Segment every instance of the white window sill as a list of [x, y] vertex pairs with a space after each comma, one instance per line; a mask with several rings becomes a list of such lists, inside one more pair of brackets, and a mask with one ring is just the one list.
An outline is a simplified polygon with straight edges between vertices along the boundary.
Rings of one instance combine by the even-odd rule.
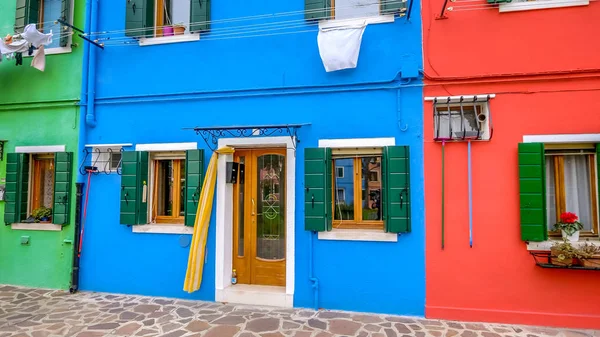
[[542, 9], [556, 8], [576, 6], [582, 6], [589, 5], [589, 0], [536, 0], [532, 1], [509, 3], [503, 3], [499, 5], [499, 12], [507, 12], [520, 11]]
[[182, 35], [176, 35], [163, 37], [145, 38], [139, 38], [139, 46], [146, 46], [162, 44], [176, 43], [197, 41], [201, 39], [199, 34], [184, 34]]
[[[550, 240], [539, 242], [531, 242], [527, 243], [527, 251], [549, 251], [554, 243], [558, 243], [562, 242], [562, 239], [548, 239]], [[573, 247], [578, 248], [585, 244], [584, 243], [588, 242], [593, 245], [600, 247], [600, 240], [597, 238], [589, 238], [589, 241], [585, 238], [580, 237], [578, 242], [571, 243]]]
[[193, 227], [185, 226], [182, 224], [159, 224], [161, 225], [153, 224], [147, 224], [145, 225], [137, 225], [133, 226], [132, 232], [135, 233], [160, 234], [188, 234], [192, 235], [194, 229]]
[[[71, 53], [73, 48], [69, 47], [56, 47], [54, 48], [44, 49], [44, 52], [46, 56], [51, 55], [62, 54]], [[32, 55], [28, 55], [27, 52], [23, 53], [23, 57], [25, 58], [29, 57], [33, 57], [37, 54], [38, 50], [35, 50]]]
[[368, 25], [369, 24], [390, 23], [394, 22], [394, 15], [380, 15], [378, 16], [367, 17], [361, 18], [345, 19], [341, 19], [323, 20], [319, 21], [319, 29], [328, 28], [340, 28], [344, 27], [364, 24]]
[[321, 240], [353, 241], [363, 241], [386, 242], [398, 242], [398, 234], [392, 233], [386, 233], [382, 230], [374, 229], [333, 229], [332, 231], [324, 232], [318, 232], [318, 239]]
[[49, 223], [14, 223], [12, 224], [11, 225], [11, 229], [14, 230], [21, 230], [42, 231], [61, 231], [63, 226]]

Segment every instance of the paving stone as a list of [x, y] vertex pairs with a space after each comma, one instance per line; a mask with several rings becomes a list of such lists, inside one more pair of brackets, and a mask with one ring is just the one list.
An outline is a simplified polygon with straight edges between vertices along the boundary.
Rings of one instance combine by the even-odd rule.
[[343, 335], [355, 335], [361, 326], [361, 324], [348, 320], [336, 319], [332, 319], [334, 320], [329, 321], [329, 331], [334, 334]]
[[132, 320], [136, 318], [141, 315], [131, 312], [128, 311], [121, 313], [119, 316], [120, 319], [125, 320]]
[[116, 336], [117, 335], [123, 335], [127, 336], [131, 335], [141, 327], [142, 325], [136, 322], [132, 322], [127, 324], [126, 324], [115, 331]]
[[139, 305], [134, 308], [133, 311], [139, 313], [151, 313], [160, 309], [160, 306], [158, 305], [146, 304], [141, 304], [143, 305]]
[[138, 336], [143, 336], [154, 335], [152, 334], [157, 335], [157, 331], [149, 329], [142, 329], [135, 334]]
[[325, 330], [327, 327], [327, 323], [323, 321], [316, 319], [309, 319], [307, 323], [309, 326], [315, 328]]
[[488, 332], [483, 332], [482, 335], [484, 337], [501, 337], [501, 335], [497, 334], [498, 333]]
[[214, 327], [207, 331], [204, 337], [233, 337], [240, 329], [240, 328], [236, 326], [232, 326], [223, 325]]
[[458, 331], [454, 330], [447, 330], [446, 335], [446, 337], [451, 337], [456, 336], [460, 333]]
[[416, 324], [411, 324], [407, 326], [414, 331], [422, 330], [422, 327], [420, 325]]
[[253, 332], [264, 332], [277, 330], [279, 327], [279, 323], [280, 323], [279, 319], [273, 318], [261, 318], [250, 321], [246, 324], [246, 329]]
[[118, 323], [101, 323], [103, 324], [99, 324], [93, 325], [88, 327], [89, 330], [112, 330], [120, 326], [119, 325]]
[[105, 333], [104, 332], [94, 331], [85, 331], [78, 334], [77, 337], [101, 337], [105, 335]]
[[464, 327], [461, 323], [455, 322], [446, 322], [446, 325], [451, 328], [456, 329], [464, 329]]
[[187, 329], [189, 331], [194, 332], [203, 331], [209, 328], [210, 326], [209, 324], [203, 321], [196, 321], [198, 320], [188, 323], [188, 325], [184, 328]]
[[387, 337], [396, 337], [397, 335], [395, 331], [391, 329], [388, 328], [384, 330], [385, 333]]
[[484, 324], [476, 323], [466, 323], [465, 325], [465, 329], [481, 331], [486, 331], [488, 330], [485, 326]]
[[163, 333], [166, 333], [179, 328], [183, 326], [182, 325], [178, 323], [169, 323], [162, 326], [162, 329]]
[[259, 335], [262, 337], [285, 337], [282, 333], [278, 332], [269, 332], [271, 333], [266, 333]]
[[162, 335], [162, 337], [178, 337], [182, 336], [188, 332], [184, 330], [176, 330], [169, 333]]
[[377, 316], [371, 315], [354, 315], [353, 317], [352, 315], [352, 320], [363, 323], [379, 323], [383, 321], [383, 319]]
[[411, 330], [405, 325], [401, 323], [395, 323], [394, 326], [397, 332], [400, 333], [412, 333], [412, 330]]
[[361, 331], [357, 336], [358, 337], [367, 337], [368, 335], [369, 334], [365, 331]]
[[190, 317], [194, 316], [194, 313], [190, 310], [186, 308], [180, 308], [176, 310], [176, 313], [179, 317], [184, 318]]
[[382, 328], [380, 326], [372, 324], [366, 324], [364, 328], [369, 331], [372, 332], [379, 332]]
[[460, 336], [465, 337], [477, 337], [477, 333], [472, 331], [471, 331], [466, 330], [462, 332]]
[[318, 317], [323, 319], [342, 318], [350, 318], [350, 314], [346, 313], [339, 312], [333, 311], [323, 311], [318, 314]]
[[387, 323], [381, 323], [380, 326], [388, 328], [392, 326], [393, 325], [389, 322], [385, 322]]
[[323, 331], [324, 332], [321, 332], [317, 333], [315, 337], [332, 337], [333, 335], [331, 333]]
[[155, 319], [147, 319], [142, 322], [143, 325], [147, 326], [151, 326], [155, 324]]
[[385, 334], [381, 333], [373, 333], [371, 337], [386, 337]]
[[297, 323], [286, 321], [284, 321], [282, 325], [282, 329], [287, 330], [292, 329], [296, 329], [300, 328], [301, 325]]
[[52, 333], [49, 331], [34, 331], [31, 333], [32, 337], [47, 337]]
[[407, 318], [396, 316], [389, 316], [384, 318], [390, 322], [409, 323], [415, 323], [415, 320]]
[[246, 320], [241, 316], [237, 316], [227, 315], [229, 316], [224, 316], [216, 320], [211, 322], [211, 324], [218, 324], [231, 325], [235, 325], [240, 324], [246, 322]]
[[312, 333], [313, 332], [305, 331], [296, 331], [294, 335], [292, 336], [297, 337], [310, 337]]

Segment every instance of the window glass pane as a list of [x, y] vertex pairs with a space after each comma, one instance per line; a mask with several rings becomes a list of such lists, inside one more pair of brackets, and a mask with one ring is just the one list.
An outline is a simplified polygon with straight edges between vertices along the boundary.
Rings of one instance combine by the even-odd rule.
[[61, 25], [57, 22], [54, 21], [61, 17], [62, 6], [61, 1], [57, 0], [42, 0], [41, 3], [43, 6], [43, 15], [40, 19], [40, 23], [36, 27], [44, 33], [48, 33], [53, 32], [54, 36], [51, 43], [43, 47], [46, 49], [60, 47], [60, 36], [61, 32], [60, 27]]
[[190, 30], [189, 28], [190, 18], [190, 10], [191, 12], [190, 0], [169, 0], [171, 5], [171, 10], [170, 12], [172, 16], [172, 21], [171, 19], [173, 25], [182, 25], [186, 28], [184, 34], [189, 34]]
[[361, 182], [362, 186], [362, 220], [369, 220], [373, 221], [382, 220], [381, 213], [381, 183], [379, 177], [381, 173], [381, 157], [366, 157], [361, 158], [362, 180]]
[[557, 220], [556, 215], [556, 211], [557, 207], [556, 202], [556, 192], [555, 175], [554, 156], [546, 156], [546, 201], [547, 223], [548, 230], [553, 231], [554, 229], [553, 227]]
[[346, 19], [363, 17], [378, 16], [379, 14], [379, 9], [380, 5], [378, 1], [368, 0], [335, 0], [335, 19]]
[[[436, 108], [437, 116], [434, 116], [435, 133], [434, 137], [439, 138], [450, 138], [450, 132], [452, 132], [452, 137], [456, 138], [469, 137], [473, 137], [477, 136], [479, 128], [479, 124], [477, 121], [476, 112], [481, 113], [481, 106], [463, 105], [462, 116], [460, 106], [450, 106], [450, 113], [447, 106], [440, 105], [440, 106]], [[449, 121], [451, 122], [449, 126]]]
[[[238, 256], [243, 257], [244, 255], [244, 249], [245, 245], [244, 238], [244, 219], [245, 215], [244, 211], [245, 193], [245, 177], [241, 176], [243, 173], [245, 176], [245, 170], [240, 170], [240, 179], [240, 183], [238, 187], [239, 189], [238, 204], [238, 231], [237, 229], [238, 237]], [[241, 165], [245, 165], [245, 156], [241, 156], [239, 160]]]
[[158, 175], [157, 182], [158, 180], [157, 189], [157, 216], [171, 216], [173, 208], [173, 160], [160, 160], [159, 162], [157, 175]]
[[117, 169], [121, 160], [121, 153], [119, 152], [114, 152], [110, 153], [110, 168], [113, 169]]
[[565, 185], [566, 211], [575, 213], [579, 218], [579, 220], [587, 231], [592, 230], [592, 218], [590, 173], [589, 156], [585, 155], [564, 155], [564, 179]]
[[334, 185], [334, 189], [336, 190], [335, 197], [335, 207], [334, 220], [354, 220], [354, 185], [353, 166], [354, 158], [344, 158], [342, 159], [335, 159], [334, 162], [335, 167], [340, 167], [344, 169], [344, 174], [342, 178], [336, 177]]
[[257, 170], [257, 176], [258, 192], [256, 205], [257, 223], [256, 227], [257, 237], [256, 257], [269, 260], [276, 260], [285, 258], [285, 204], [284, 200], [285, 186], [285, 178], [284, 172], [285, 155], [268, 154], [263, 156], [258, 157]]
[[49, 208], [53, 208], [54, 184], [54, 155], [35, 155], [33, 158], [33, 181], [31, 201], [31, 211], [32, 211], [42, 206]]
[[339, 178], [343, 178], [344, 176], [344, 168], [342, 167], [336, 167], [336, 176]]

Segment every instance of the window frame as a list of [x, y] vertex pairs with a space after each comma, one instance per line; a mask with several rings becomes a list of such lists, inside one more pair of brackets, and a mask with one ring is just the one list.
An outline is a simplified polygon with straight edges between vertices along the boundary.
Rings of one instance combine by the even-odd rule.
[[[447, 112], [449, 106], [450, 110], [449, 123], [451, 123], [452, 112], [460, 111], [461, 104], [463, 108], [472, 106], [475, 114], [476, 122], [479, 115], [485, 115], [487, 118], [487, 122], [483, 122], [480, 131], [480, 138], [476, 140], [489, 140], [491, 135], [490, 124], [489, 125], [490, 114], [489, 101], [475, 101], [477, 102], [469, 101], [468, 98], [462, 103], [452, 100], [448, 103], [442, 100], [433, 103], [434, 114], [433, 117], [433, 136], [436, 140], [438, 127], [437, 122], [437, 117], [440, 112]], [[450, 135], [453, 141], [458, 140]]]
[[[598, 180], [597, 153], [596, 155], [594, 144], [590, 143], [544, 143], [544, 160], [549, 156], [554, 157], [554, 177], [545, 176], [546, 179], [554, 179], [555, 183], [555, 202], [556, 218], [559, 219], [562, 212], [568, 211], [563, 205], [566, 203], [564, 175], [564, 156], [569, 155], [579, 155], [588, 157], [590, 175], [587, 180], [590, 185], [592, 220], [592, 231], [580, 231], [580, 237], [587, 238], [598, 238], [600, 235], [600, 217], [598, 203]], [[562, 236], [561, 231], [548, 228], [548, 237], [555, 239]], [[561, 153], [560, 150], [571, 150], [574, 152], [569, 152]], [[549, 192], [545, 191], [546, 195]], [[575, 152], [580, 151], [580, 153]]]
[[500, 13], [520, 11], [535, 10], [554, 8], [570, 7], [577, 6], [585, 6], [589, 5], [589, 0], [534, 0], [530, 1], [526, 1], [508, 2], [499, 4], [498, 8]]
[[[71, 33], [68, 37], [67, 46], [63, 47], [59, 46], [50, 48], [44, 48], [44, 54], [49, 55], [71, 53], [72, 51], [73, 37], [72, 30], [70, 27], [67, 31]], [[38, 15], [38, 23], [36, 23], [36, 29], [43, 29], [44, 17], [43, 5], [45, 0], [40, 0], [41, 9]], [[70, 2], [68, 23], [73, 24], [74, 20], [74, 12], [75, 0], [68, 0]], [[37, 54], [38, 50], [36, 49], [32, 55], [28, 55], [27, 53], [23, 53], [23, 57], [33, 57]], [[58, 36], [53, 37], [53, 39], [56, 38], [60, 41], [60, 36], [63, 32], [59, 31]], [[58, 34], [52, 32], [56, 35]]]
[[[354, 155], [342, 154], [337, 154], [334, 148], [333, 153], [332, 160], [334, 168], [336, 159], [353, 159], [353, 193], [355, 202], [354, 203], [354, 220], [335, 220], [335, 214], [337, 190], [338, 188], [336, 180], [336, 172], [333, 173], [333, 180], [332, 187], [333, 191], [332, 196], [332, 229], [369, 229], [384, 230], [384, 220], [363, 220], [362, 197], [362, 177], [361, 162], [363, 157], [381, 157], [380, 161], [383, 161], [383, 148], [377, 148], [375, 153], [370, 151], [363, 153], [358, 152]], [[384, 189], [383, 182], [379, 181], [382, 192]], [[383, 203], [380, 202], [380, 207], [383, 207]], [[368, 191], [368, 187], [364, 191]]]
[[[148, 224], [152, 224], [170, 226], [181, 226], [185, 227], [185, 208], [186, 200], [180, 198], [179, 192], [181, 189], [181, 164], [185, 170], [186, 160], [186, 150], [182, 151], [150, 152], [148, 161], [149, 169], [148, 199], [149, 197], [148, 212]], [[158, 176], [156, 170], [160, 161], [165, 161], [168, 160], [174, 160], [174, 170], [173, 203], [173, 210], [178, 210], [182, 202], [184, 207], [184, 215], [160, 216], [155, 214], [156, 209], [155, 202], [157, 195], [156, 185]], [[187, 175], [184, 171], [184, 178], [187, 179]]]

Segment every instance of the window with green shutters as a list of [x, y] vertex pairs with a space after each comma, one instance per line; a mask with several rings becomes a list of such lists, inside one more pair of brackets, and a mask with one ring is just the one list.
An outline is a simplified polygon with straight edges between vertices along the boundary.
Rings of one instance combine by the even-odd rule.
[[558, 222], [562, 213], [567, 212], [575, 213], [584, 227], [579, 237], [598, 237], [599, 228], [598, 219], [598, 153], [599, 149], [597, 144], [565, 144], [519, 143], [518, 148], [521, 238], [525, 241], [544, 241], [551, 237], [561, 237], [561, 232], [554, 230], [554, 224]]
[[[70, 47], [71, 35], [66, 33], [72, 30], [66, 25], [56, 22], [60, 19], [68, 23], [72, 23], [72, 10], [74, 0], [17, 0], [16, 7], [14, 28], [16, 33], [23, 33], [24, 27], [30, 24], [36, 24], [36, 29], [44, 33], [49, 33], [51, 30], [56, 36], [60, 33], [60, 37], [50, 44], [45, 46], [46, 49], [61, 47]], [[60, 6], [55, 6], [51, 3], [60, 1]]]
[[121, 163], [121, 209], [120, 214], [121, 224], [130, 225], [158, 224], [167, 225], [179, 225], [194, 226], [204, 175], [204, 150], [189, 150], [178, 152], [147, 152], [143, 151], [131, 152], [122, 152]]
[[391, 146], [372, 149], [351, 149], [309, 148], [305, 149], [305, 229], [312, 231], [329, 231], [337, 229], [377, 229], [392, 233], [410, 233], [410, 167], [408, 146]]
[[[13, 153], [7, 155], [7, 166], [6, 201], [4, 222], [8, 224], [23, 222], [51, 222], [58, 225], [66, 225], [70, 224], [71, 211], [72, 171], [73, 167], [72, 152], [60, 152], [58, 153], [37, 153], [33, 154]], [[52, 215], [46, 219], [41, 217], [35, 218], [36, 211], [45, 208], [49, 209]]]
[[382, 0], [378, 1], [368, 0], [314, 0], [305, 0], [305, 20], [311, 20], [346, 19], [372, 17], [383, 15], [394, 15], [406, 12], [407, 1], [401, 0]]
[[131, 37], [142, 38], [163, 37], [199, 33], [210, 30], [210, 0], [183, 0], [179, 1], [169, 0], [127, 0], [125, 9], [126, 13], [125, 17], [126, 35]]

